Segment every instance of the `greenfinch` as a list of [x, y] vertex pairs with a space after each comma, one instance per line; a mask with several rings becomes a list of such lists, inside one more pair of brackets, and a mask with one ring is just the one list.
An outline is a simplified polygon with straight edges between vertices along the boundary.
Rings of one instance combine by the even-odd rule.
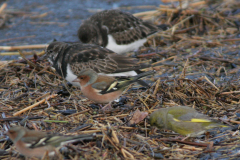
[[150, 125], [158, 127], [160, 129], [168, 129], [185, 136], [191, 137], [195, 137], [202, 134], [207, 130], [217, 127], [228, 127], [222, 124], [210, 119], [211, 118], [203, 114], [199, 113], [194, 109], [186, 106], [174, 106], [176, 107], [162, 108], [154, 112], [150, 115]]

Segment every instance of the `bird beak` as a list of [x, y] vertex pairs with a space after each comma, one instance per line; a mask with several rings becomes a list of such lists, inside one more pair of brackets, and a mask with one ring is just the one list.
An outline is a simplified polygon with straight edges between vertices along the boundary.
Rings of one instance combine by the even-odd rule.
[[73, 82], [79, 82], [81, 81], [77, 78], [72, 81]]
[[19, 131], [16, 137], [13, 141], [15, 143], [21, 139], [25, 134], [25, 132], [23, 131]]
[[47, 57], [46, 51], [45, 54], [38, 59], [38, 61], [41, 61], [46, 59]]

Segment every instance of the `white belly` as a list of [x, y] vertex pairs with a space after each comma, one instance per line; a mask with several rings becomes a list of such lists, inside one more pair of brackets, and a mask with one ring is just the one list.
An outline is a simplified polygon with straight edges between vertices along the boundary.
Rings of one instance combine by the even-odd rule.
[[65, 79], [73, 85], [76, 86], [80, 87], [80, 84], [77, 82], [71, 82], [77, 78], [77, 77], [72, 71], [70, 66], [68, 63], [67, 68], [67, 73]]
[[121, 45], [117, 44], [115, 40], [112, 35], [108, 35], [108, 43], [106, 47], [107, 48], [119, 54], [121, 54], [136, 50], [145, 43], [147, 39], [146, 38], [138, 40], [129, 44], [125, 44]]
[[107, 74], [99, 73], [99, 75], [103, 75], [112, 76], [135, 76], [138, 74], [134, 71], [130, 71], [126, 72], [116, 73]]
[[[67, 68], [67, 72], [66, 77], [65, 79], [73, 85], [76, 86], [81, 87], [80, 84], [81, 83], [75, 82], [71, 82], [77, 78], [77, 75], [74, 74], [71, 69], [70, 65], [68, 63]], [[115, 76], [134, 76], [138, 74], [134, 71], [129, 71], [127, 72], [113, 73], [109, 74], [99, 73], [99, 75]]]

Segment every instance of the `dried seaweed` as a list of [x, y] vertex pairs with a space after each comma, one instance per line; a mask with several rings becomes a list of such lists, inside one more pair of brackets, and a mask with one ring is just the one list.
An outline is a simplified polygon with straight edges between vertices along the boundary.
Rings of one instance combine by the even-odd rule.
[[[151, 63], [152, 67], [144, 70], [154, 69], [158, 72], [154, 76], [147, 78], [147, 82], [151, 83], [151, 89], [142, 88], [136, 84], [128, 88], [119, 101], [112, 104], [112, 110], [102, 111], [100, 106], [92, 102], [83, 96], [78, 87], [67, 86], [63, 79], [52, 70], [49, 63], [45, 61], [38, 62], [38, 54], [27, 59], [20, 53], [24, 59], [0, 62], [0, 114], [1, 132], [6, 131], [6, 126], [17, 124], [26, 126], [30, 129], [36, 129], [52, 133], [57, 133], [65, 135], [71, 135], [91, 133], [97, 133], [97, 139], [75, 145], [69, 144], [66, 151], [62, 151], [59, 159], [69, 158], [102, 159], [151, 159], [158, 158], [181, 159], [231, 159], [238, 159], [240, 146], [238, 125], [240, 121], [240, 102], [239, 61], [240, 57], [239, 50], [239, 13], [235, 12], [239, 9], [240, 2], [226, 0], [219, 3], [207, 1], [203, 3], [195, 2], [185, 6], [183, 2], [178, 5], [162, 5], [154, 11], [135, 14], [146, 20], [153, 20], [157, 24], [166, 24], [170, 26], [168, 30], [158, 33], [148, 40], [147, 44], [136, 53], [129, 53], [130, 56], [137, 57], [143, 63]], [[183, 137], [169, 130], [159, 130], [155, 133], [151, 132], [147, 118], [133, 125], [131, 121], [136, 110], [150, 113], [159, 108], [175, 106], [183, 105], [195, 108], [197, 110], [229, 125], [232, 129], [214, 129], [204, 136], [182, 140]], [[2, 148], [0, 159], [17, 159], [21, 157], [15, 150], [10, 141], [5, 135], [1, 135], [0, 143]]]

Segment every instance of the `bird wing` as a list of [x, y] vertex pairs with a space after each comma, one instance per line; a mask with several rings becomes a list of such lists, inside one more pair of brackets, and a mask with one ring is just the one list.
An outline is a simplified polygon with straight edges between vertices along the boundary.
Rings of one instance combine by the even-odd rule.
[[97, 90], [100, 94], [104, 94], [109, 93], [108, 91], [110, 90], [113, 91], [110, 89], [115, 88], [113, 87], [117, 85], [116, 81], [117, 82], [114, 77], [105, 76], [103, 75], [99, 75], [98, 78], [95, 83], [92, 84], [92, 87]]
[[53, 135], [49, 135], [46, 137], [41, 139], [37, 142], [36, 143], [31, 145], [29, 148], [33, 148], [45, 146], [50, 145], [56, 147], [57, 147], [61, 146], [67, 143], [71, 143], [76, 141], [85, 140], [89, 140], [94, 138], [95, 136], [95, 134], [82, 134], [84, 135], [70, 136], [61, 136]]
[[99, 82], [92, 84], [92, 87], [95, 89], [99, 90], [100, 93], [101, 91], [106, 89], [107, 87], [108, 89], [109, 84], [107, 82], [103, 81], [104, 82]]
[[[31, 145], [36, 143], [37, 142], [42, 138], [39, 137], [33, 136], [31, 137], [23, 137], [21, 140], [26, 143], [28, 144], [32, 144]], [[45, 137], [41, 137], [43, 138]]]
[[124, 77], [126, 76], [118, 77], [114, 77], [116, 78], [104, 76], [99, 76], [98, 79], [100, 81], [105, 81], [106, 83], [105, 87], [103, 88], [106, 88], [99, 93], [104, 94], [112, 92], [119, 90], [124, 90], [127, 86], [131, 84], [131, 83], [138, 82], [138, 78], [139, 79], [141, 78], [155, 73], [155, 71], [147, 71], [149, 72], [144, 72], [132, 77]]
[[136, 63], [134, 58], [127, 57], [122, 55], [118, 55], [112, 51], [108, 49], [92, 44], [73, 44], [67, 48], [65, 52], [65, 62], [69, 62], [72, 71], [76, 74], [80, 73], [82, 69], [92, 69], [98, 73], [116, 73], [126, 71], [132, 71], [130, 70], [141, 69], [139, 68], [143, 67]]
[[183, 109], [171, 109], [170, 107], [168, 114], [176, 121], [192, 122], [207, 123], [212, 122], [209, 117], [203, 114], [199, 113], [192, 108], [184, 106], [180, 107]]
[[49, 135], [45, 137], [36, 142], [29, 147], [30, 148], [35, 148], [44, 146], [49, 145], [56, 147], [60, 146], [61, 144], [61, 142], [65, 141], [65, 137], [63, 136], [57, 136]]
[[91, 21], [99, 21], [99, 19], [101, 19], [102, 27], [106, 27], [108, 32], [108, 33], [112, 35], [116, 41], [117, 44], [128, 44], [135, 41], [139, 39], [145, 38], [149, 35], [154, 33], [158, 31], [158, 27], [153, 24], [148, 22], [143, 22], [142, 20], [135, 17], [131, 14], [127, 12], [123, 12], [119, 10], [105, 10], [107, 11], [102, 11], [101, 14], [96, 14], [91, 17]]
[[[40, 140], [38, 139], [41, 139], [47, 136], [47, 134], [43, 132], [41, 132], [34, 130], [28, 130], [24, 133], [26, 134], [20, 139], [24, 142], [30, 144], [36, 143], [36, 142]], [[26, 130], [25, 128], [24, 130]]]

